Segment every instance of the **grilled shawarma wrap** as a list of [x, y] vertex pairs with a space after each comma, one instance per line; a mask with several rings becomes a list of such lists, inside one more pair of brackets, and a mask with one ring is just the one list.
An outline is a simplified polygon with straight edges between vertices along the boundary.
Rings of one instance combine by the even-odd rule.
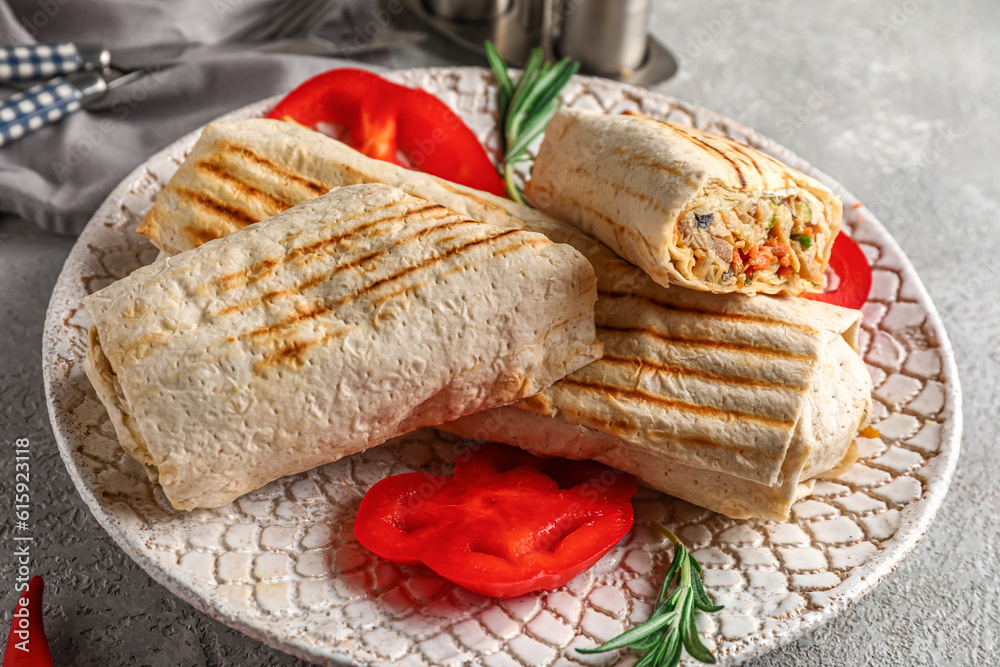
[[[562, 453], [606, 460], [637, 473], [647, 485], [735, 517], [763, 516], [784, 519], [792, 501], [810, 488], [809, 478], [835, 467], [847, 457], [870, 394], [870, 378], [853, 349], [859, 313], [796, 299], [709, 295], [657, 286], [644, 271], [619, 258], [602, 244], [536, 210], [424, 174], [368, 158], [341, 143], [304, 128], [276, 121], [224, 121], [210, 125], [145, 220], [161, 239], [173, 238], [182, 250], [197, 244], [197, 234], [185, 234], [184, 227], [220, 234], [243, 225], [215, 211], [234, 211], [239, 220], [256, 221], [248, 208], [247, 191], [308, 199], [313, 189], [280, 190], [280, 184], [308, 178], [320, 188], [352, 179], [389, 183], [476, 220], [539, 232], [559, 243], [568, 243], [588, 257], [599, 275], [600, 291], [596, 308], [608, 356], [606, 364], [582, 369], [539, 397], [481, 415], [492, 428], [466, 421], [453, 426], [474, 436], [512, 442], [540, 452], [566, 442]], [[661, 421], [677, 392], [694, 385], [705, 391], [681, 399], [748, 413], [755, 410], [777, 422], [795, 420], [795, 430], [781, 424], [769, 431], [756, 421], [741, 436], [766, 433], [766, 443], [745, 453], [723, 449], [714, 464], [710, 448], [690, 437], [664, 445], [665, 433], [626, 427], [658, 414]], [[649, 386], [648, 416], [636, 402], [593, 389], [569, 386], [577, 377], [641, 388], [638, 382], [662, 378]], [[605, 431], [595, 419], [587, 425], [567, 421], [571, 409], [581, 416], [584, 403], [618, 429]], [[232, 182], [221, 182], [198, 164], [220, 160], [230, 165]], [[824, 401], [810, 383], [829, 375], [839, 377]], [[755, 378], [759, 372], [762, 381], [755, 386], [711, 380], [731, 376]], [[213, 192], [207, 203], [184, 191], [195, 186]], [[702, 339], [702, 346], [676, 344], [670, 336]], [[670, 368], [682, 366], [700, 371], [669, 376]], [[766, 401], [775, 396], [781, 404], [772, 415]], [[816, 423], [829, 425], [810, 434], [803, 429]], [[665, 336], [628, 331], [640, 326]], [[672, 299], [688, 301], [687, 307], [671, 306]], [[770, 349], [783, 350], [776, 359], [765, 352]], [[521, 435], [527, 429], [536, 429], [533, 439]], [[720, 438], [726, 436], [725, 426], [716, 426]], [[728, 431], [740, 434], [736, 423]]]
[[83, 300], [94, 321], [85, 369], [113, 421], [123, 448], [144, 465], [176, 508], [217, 507], [280, 477], [303, 471], [373, 446], [402, 433], [530, 396], [601, 355], [594, 331], [595, 278], [590, 264], [575, 250], [528, 231], [485, 225], [382, 184], [340, 188], [236, 234], [179, 255], [160, 259]]
[[716, 295], [679, 288], [664, 289], [638, 269], [575, 229], [554, 222], [531, 226], [554, 240], [572, 244], [592, 262], [598, 277], [597, 329], [606, 354], [535, 396], [506, 407], [464, 417], [440, 428], [469, 438], [505, 442], [542, 455], [598, 460], [633, 474], [646, 485], [735, 518], [761, 517], [786, 520], [792, 503], [811, 489], [812, 479], [853, 461], [856, 450], [852, 446], [871, 406], [871, 379], [856, 349], [861, 312], [794, 297], [748, 297], [740, 294]]
[[716, 134], [656, 120], [636, 114], [611, 115], [563, 108], [550, 121], [525, 193], [541, 210], [594, 236], [665, 286], [674, 284], [701, 291], [776, 294], [820, 290], [834, 240], [841, 227], [842, 205], [823, 184], [743, 144]]
[[367, 183], [383, 183], [397, 187], [414, 196], [434, 202], [481, 222], [507, 227], [524, 227], [505, 207], [505, 199], [366, 156], [338, 141], [306, 128], [280, 120], [254, 119], [215, 122], [208, 125], [185, 161], [175, 173], [139, 226], [137, 232], [148, 237], [164, 254], [172, 255], [235, 232], [339, 186]]

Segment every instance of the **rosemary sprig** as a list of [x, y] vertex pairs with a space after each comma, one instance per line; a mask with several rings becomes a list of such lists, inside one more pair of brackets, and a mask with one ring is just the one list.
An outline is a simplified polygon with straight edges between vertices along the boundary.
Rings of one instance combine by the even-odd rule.
[[521, 188], [515, 183], [514, 172], [516, 165], [528, 159], [527, 150], [532, 141], [544, 131], [549, 121], [561, 105], [559, 94], [579, 68], [579, 63], [567, 57], [554, 64], [544, 62], [543, 49], [537, 48], [532, 51], [516, 84], [511, 79], [507, 64], [491, 42], [485, 44], [488, 61], [498, 81], [498, 111], [504, 159], [503, 176], [508, 196], [519, 203], [526, 204]]
[[[695, 621], [696, 610], [711, 613], [721, 610], [724, 606], [716, 606], [708, 595], [701, 580], [702, 567], [689, 553], [676, 536], [658, 523], [653, 523], [654, 529], [675, 544], [674, 558], [666, 574], [657, 603], [649, 620], [594, 649], [576, 649], [582, 653], [598, 653], [624, 648], [647, 652], [634, 667], [676, 667], [680, 661], [683, 649], [700, 662], [713, 664], [717, 661], [714, 656], [700, 641]], [[667, 592], [675, 578], [678, 585], [668, 597]]]

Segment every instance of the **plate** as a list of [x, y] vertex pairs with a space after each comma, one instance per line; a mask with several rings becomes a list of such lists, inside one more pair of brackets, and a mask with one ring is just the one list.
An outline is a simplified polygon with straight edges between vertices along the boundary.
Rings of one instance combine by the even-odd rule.
[[[735, 664], [767, 652], [841, 612], [884, 580], [917, 543], [943, 500], [958, 457], [961, 419], [958, 377], [948, 338], [924, 287], [896, 243], [866, 208], [834, 181], [775, 143], [713, 112], [637, 88], [595, 78], [576, 77], [563, 94], [566, 105], [615, 113], [633, 109], [654, 117], [712, 130], [749, 144], [825, 182], [844, 200], [846, 229], [861, 245], [874, 268], [874, 285], [864, 313], [861, 349], [874, 379], [875, 422], [882, 438], [860, 441], [862, 460], [835, 480], [818, 482], [812, 495], [796, 504], [789, 522], [733, 520], [644, 488], [636, 498], [636, 527], [594, 567], [558, 590], [501, 601], [466, 592], [420, 567], [402, 567], [376, 559], [353, 538], [352, 519], [367, 487], [385, 476], [415, 470], [447, 472], [454, 445], [432, 431], [423, 431], [302, 474], [284, 478], [217, 510], [176, 511], [116, 441], [114, 431], [83, 370], [89, 319], [80, 299], [154, 259], [158, 251], [134, 229], [197, 138], [194, 132], [150, 158], [115, 189], [82, 232], [53, 291], [44, 334], [44, 376], [49, 410], [60, 453], [81, 496], [115, 541], [161, 584], [202, 611], [278, 649], [321, 664], [490, 665], [614, 664], [622, 655], [580, 655], [573, 649], [592, 646], [647, 618], [672, 550], [653, 535], [649, 523], [659, 520], [678, 534], [705, 567], [705, 583], [724, 611], [699, 618], [699, 628], [722, 664]], [[500, 151], [489, 72], [478, 68], [397, 71], [392, 79], [436, 93], [465, 119], [495, 158]], [[276, 98], [231, 113], [228, 118], [263, 117]]]

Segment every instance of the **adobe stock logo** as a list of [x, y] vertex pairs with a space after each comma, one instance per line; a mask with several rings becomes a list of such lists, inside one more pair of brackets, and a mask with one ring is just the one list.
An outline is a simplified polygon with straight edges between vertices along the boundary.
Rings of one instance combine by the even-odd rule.
[[15, 545], [16, 575], [14, 588], [20, 595], [13, 612], [10, 630], [3, 658], [2, 667], [54, 667], [43, 625], [42, 607], [43, 581], [39, 576], [31, 577], [31, 547], [35, 539], [31, 534], [30, 516], [31, 500], [30, 486], [31, 446], [28, 438], [19, 438], [14, 442], [15, 484], [13, 502], [16, 534], [13, 538]]
[[42, 599], [44, 584], [41, 577], [35, 576], [26, 584], [14, 610], [12, 622], [2, 663], [3, 667], [54, 667], [43, 624], [42, 607]]

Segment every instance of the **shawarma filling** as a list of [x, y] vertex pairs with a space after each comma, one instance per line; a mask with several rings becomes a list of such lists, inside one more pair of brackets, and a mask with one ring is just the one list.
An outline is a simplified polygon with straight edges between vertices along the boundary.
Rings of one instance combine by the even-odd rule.
[[682, 213], [677, 228], [679, 246], [689, 248], [693, 254], [693, 274], [697, 279], [722, 287], [765, 285], [780, 285], [795, 273], [819, 288], [822, 283], [822, 262], [817, 253], [829, 243], [824, 237], [824, 206], [808, 191], [769, 194], [753, 193], [716, 186], [705, 189]]

